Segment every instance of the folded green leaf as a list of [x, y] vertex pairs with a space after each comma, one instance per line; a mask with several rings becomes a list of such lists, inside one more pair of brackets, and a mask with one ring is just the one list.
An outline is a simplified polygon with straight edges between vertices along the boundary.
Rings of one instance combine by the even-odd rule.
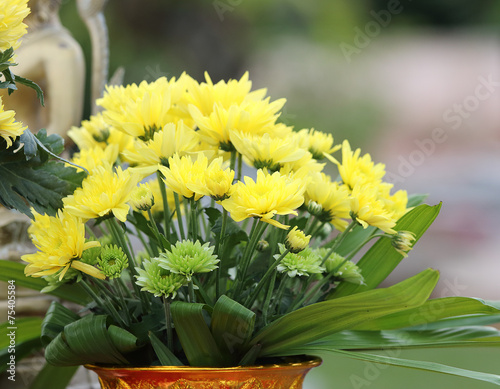
[[213, 310], [211, 325], [211, 331], [218, 346], [221, 351], [228, 355], [234, 356], [237, 360], [234, 360], [235, 365], [240, 360], [240, 351], [245, 344], [249, 341], [254, 329], [255, 320], [256, 314], [242, 305], [226, 296], [222, 295], [216, 303]]
[[45, 347], [63, 331], [65, 326], [80, 319], [80, 318], [77, 314], [55, 301], [53, 301], [50, 306], [43, 320], [41, 327], [41, 341]]
[[493, 315], [500, 314], [500, 309], [495, 307], [480, 299], [463, 297], [448, 297], [435, 299], [428, 301], [420, 307], [402, 311], [369, 321], [356, 326], [355, 330], [384, 330], [425, 325], [446, 318], [457, 316], [475, 314], [484, 314]]
[[227, 364], [216, 343], [203, 315], [205, 305], [201, 304], [181, 302], [175, 302], [171, 304], [171, 311], [175, 329], [187, 358], [191, 366], [203, 366], [212, 367], [223, 366]]
[[53, 365], [64, 366], [69, 366], [90, 363], [124, 364], [128, 363], [118, 350], [112, 340], [107, 328], [107, 317], [103, 315], [96, 316], [89, 314], [81, 319], [67, 325], [61, 333], [46, 347], [45, 356], [46, 360]]
[[487, 382], [497, 385], [500, 385], [500, 375], [479, 372], [462, 369], [437, 363], [432, 362], [408, 360], [406, 359], [391, 357], [356, 352], [352, 352], [340, 350], [331, 350], [325, 347], [324, 351], [328, 351], [355, 359], [371, 362], [409, 368], [426, 371], [436, 372], [456, 376], [464, 377]]
[[[0, 281], [6, 282], [10, 280], [15, 280], [17, 286], [25, 287], [34, 290], [40, 291], [49, 284], [42, 278], [29, 277], [24, 274], [24, 269], [26, 265], [21, 263], [5, 260], [0, 260]], [[72, 284], [74, 285], [62, 285], [56, 289], [49, 292], [47, 294], [64, 299], [64, 300], [76, 303], [81, 305], [85, 305], [91, 301], [90, 297], [87, 294], [79, 285]]]
[[419, 274], [388, 288], [374, 290], [318, 303], [299, 309], [280, 318], [266, 327], [250, 342], [250, 346], [257, 344], [262, 344], [261, 356], [284, 355], [290, 349], [322, 338], [333, 333], [351, 328], [364, 322], [370, 320], [406, 309], [420, 306], [426, 301], [437, 283], [439, 276], [438, 271], [427, 269]]
[[[341, 282], [327, 298], [337, 298], [365, 291], [376, 288], [396, 267], [403, 258], [402, 254], [398, 253], [392, 245], [390, 239], [384, 238], [380, 238], [356, 264], [361, 270], [365, 283], [361, 285], [345, 282]], [[398, 231], [403, 230], [415, 233], [415, 243], [416, 243], [438, 215], [441, 205], [431, 206], [423, 204], [413, 209], [403, 216], [397, 223], [394, 229]]]

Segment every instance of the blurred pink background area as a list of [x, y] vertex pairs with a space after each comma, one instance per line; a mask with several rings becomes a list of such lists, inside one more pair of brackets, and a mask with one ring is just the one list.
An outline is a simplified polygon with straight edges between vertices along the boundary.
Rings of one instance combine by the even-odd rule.
[[[308, 42], [282, 40], [278, 49], [261, 51], [251, 59], [250, 74], [257, 86], [268, 86], [271, 96], [297, 96], [304, 90], [310, 105], [326, 111], [343, 101], [352, 104], [367, 99], [374, 102], [382, 119], [366, 130], [366, 136], [360, 141], [363, 152], [370, 152], [375, 161], [386, 163], [387, 177], [399, 189], [407, 189], [409, 193], [429, 193], [428, 204], [444, 203], [436, 221], [410, 254], [390, 277], [390, 283], [428, 267], [441, 270], [441, 280], [435, 293], [436, 297], [462, 295], [493, 299], [500, 299], [500, 256], [499, 252], [500, 188], [500, 40], [496, 34], [456, 33], [440, 34], [422, 31], [418, 34], [378, 36], [366, 47], [346, 60], [339, 47], [313, 46]], [[338, 142], [350, 136], [340, 128], [329, 128]], [[288, 98], [286, 115], [292, 117], [296, 103]]]

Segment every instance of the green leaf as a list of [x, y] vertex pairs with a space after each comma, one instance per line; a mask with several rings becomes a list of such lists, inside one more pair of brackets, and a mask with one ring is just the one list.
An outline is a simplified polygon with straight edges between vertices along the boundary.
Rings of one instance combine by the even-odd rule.
[[65, 389], [69, 384], [72, 378], [76, 372], [79, 366], [62, 367], [57, 366], [53, 366], [47, 363], [46, 363], [42, 369], [37, 375], [34, 380], [29, 389], [44, 389], [48, 388], [53, 389]]
[[152, 332], [149, 332], [149, 337], [152, 346], [160, 362], [164, 366], [183, 366], [182, 362], [172, 353], [164, 343], [160, 341], [156, 335]]
[[41, 328], [41, 341], [45, 347], [63, 331], [65, 326], [80, 319], [78, 315], [61, 304], [53, 300], [43, 320]]
[[493, 384], [500, 385], [500, 376], [498, 375], [473, 371], [463, 369], [432, 362], [410, 360], [399, 358], [383, 356], [357, 352], [352, 352], [340, 350], [332, 350], [324, 348], [324, 351], [328, 351], [349, 357], [350, 358], [371, 362], [403, 367], [426, 371], [436, 372], [444, 374], [469, 378], [488, 382]]
[[[397, 266], [404, 257], [394, 249], [389, 238], [380, 238], [357, 263], [364, 278], [365, 283], [361, 285], [345, 282], [341, 282], [328, 297], [329, 299], [342, 297], [369, 290], [376, 288]], [[415, 243], [416, 243], [438, 215], [441, 205], [431, 206], [423, 204], [413, 209], [402, 217], [397, 223], [394, 229], [398, 231], [402, 230], [410, 231], [416, 234]]]
[[173, 302], [171, 305], [171, 310], [176, 332], [181, 343], [182, 347], [191, 366], [208, 367], [215, 367], [227, 365], [208, 326], [207, 325], [203, 316], [205, 305], [201, 304], [181, 302]]
[[33, 89], [34, 89], [40, 102], [43, 107], [44, 105], [44, 99], [43, 92], [39, 86], [34, 82], [26, 78], [16, 75], [15, 76], [15, 82], [24, 85]]
[[[21, 318], [16, 320], [14, 326], [6, 322], [0, 324], [0, 334], [3, 334], [0, 338], [0, 372], [5, 371], [8, 367], [7, 363], [10, 359], [10, 355], [15, 355], [17, 362], [37, 349], [43, 348], [40, 339], [40, 328], [42, 320], [41, 318]], [[12, 332], [15, 337], [15, 354], [12, 349], [9, 349], [11, 338], [9, 334]], [[14, 329], [9, 327], [17, 327]]]
[[251, 341], [250, 346], [257, 344], [263, 345], [261, 356], [285, 355], [289, 349], [320, 339], [336, 332], [352, 328], [366, 321], [406, 309], [420, 306], [426, 301], [438, 281], [439, 275], [437, 271], [428, 269], [419, 274], [388, 288], [374, 290], [313, 304], [297, 310], [282, 317], [266, 327]]
[[477, 326], [475, 327], [462, 327], [434, 330], [399, 330], [377, 331], [342, 331], [325, 337], [314, 342], [298, 346], [292, 350], [286, 350], [298, 354], [313, 354], [321, 352], [326, 346], [330, 349], [355, 350], [381, 350], [393, 348], [401, 349], [426, 348], [461, 347], [467, 346], [472, 347], [483, 347], [500, 346], [500, 331], [494, 328]]
[[446, 318], [465, 315], [476, 314], [484, 314], [493, 315], [500, 314], [500, 310], [480, 299], [461, 297], [448, 297], [435, 299], [428, 301], [420, 307], [402, 311], [363, 323], [355, 328], [357, 330], [383, 330], [417, 326], [418, 325], [424, 325]]
[[27, 160], [28, 160], [37, 156], [38, 154], [38, 147], [34, 136], [29, 129], [26, 129], [21, 135], [19, 140], [20, 144], [24, 145], [23, 148], [26, 159]]
[[132, 334], [126, 330], [120, 327], [114, 325], [110, 325], [108, 329], [108, 333], [114, 346], [116, 347], [119, 352], [125, 354], [133, 351], [138, 349], [137, 342], [137, 337]]
[[[10, 280], [16, 280], [16, 285], [39, 291], [46, 287], [49, 284], [42, 278], [29, 277], [24, 274], [25, 265], [24, 264], [6, 260], [0, 260], [0, 281], [8, 282]], [[76, 284], [65, 284], [51, 291], [47, 294], [72, 302], [82, 305], [85, 305], [93, 300], [91, 299], [80, 285]]]
[[110, 336], [107, 329], [107, 316], [101, 315], [95, 316], [90, 314], [78, 320], [65, 326], [64, 331], [60, 333], [46, 348], [45, 353], [45, 357], [48, 362], [57, 366], [71, 366], [89, 363], [126, 364], [126, 360], [117, 349]]
[[221, 351], [228, 355], [234, 356], [233, 359], [235, 364], [240, 360], [240, 351], [245, 344], [249, 341], [254, 329], [255, 319], [255, 313], [223, 294], [216, 303], [213, 310], [211, 325], [211, 331], [218, 346]]

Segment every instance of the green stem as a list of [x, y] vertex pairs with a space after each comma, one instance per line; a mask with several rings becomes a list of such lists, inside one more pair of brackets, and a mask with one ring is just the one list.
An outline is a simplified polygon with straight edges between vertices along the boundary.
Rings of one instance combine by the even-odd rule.
[[330, 249], [324, 257], [321, 263], [322, 267], [326, 261], [330, 256], [340, 245], [346, 237], [351, 230], [359, 223], [355, 221], [352, 221], [344, 231], [336, 237], [331, 248]]
[[[165, 185], [162, 179], [162, 173], [159, 171], [157, 171], [157, 178], [160, 189], [161, 194], [163, 203], [163, 210], [164, 228], [167, 240], [170, 242], [170, 212], [168, 204], [168, 200]], [[155, 221], [153, 220], [150, 215], [150, 219], [153, 223]]]
[[268, 315], [270, 303], [273, 293], [277, 275], [277, 272], [274, 272], [270, 281], [269, 284], [267, 292], [263, 305], [263, 310], [262, 314], [264, 326], [268, 324]]
[[163, 248], [161, 249], [163, 250], [171, 248], [169, 247], [164, 247], [163, 242], [161, 238], [160, 233], [157, 226], [150, 209], [148, 209], [147, 212], [150, 220], [149, 221], [149, 226], [155, 237], [158, 242], [159, 247]]
[[383, 234], [374, 234], [367, 238], [349, 254], [349, 255], [345, 258], [349, 260], [353, 258], [355, 254], [356, 254], [371, 240], [378, 237], [386, 237], [390, 238], [392, 237], [391, 235]]
[[287, 248], [284, 253], [280, 255], [280, 256], [268, 269], [257, 285], [254, 289], [252, 293], [247, 299], [243, 305], [250, 309], [258, 296], [261, 290], [264, 286], [269, 278], [270, 278], [272, 274], [275, 274], [275, 269], [283, 259], [290, 252]]
[[225, 238], [225, 234], [227, 223], [228, 213], [226, 209], [223, 209], [222, 223], [221, 228], [220, 234], [216, 236], [216, 242], [215, 253], [219, 258], [219, 266], [216, 270], [215, 286], [216, 294], [216, 299], [217, 301], [221, 294], [220, 286], [221, 284], [221, 272], [222, 260], [220, 257], [220, 253], [223, 253], [223, 249]]
[[155, 257], [159, 255], [156, 244], [155, 246], [154, 246], [146, 242], [144, 237], [140, 230], [136, 228], [136, 234], [137, 236], [140, 240], [147, 252], [150, 257]]
[[213, 306], [214, 302], [213, 301], [209, 296], [205, 290], [202, 284], [197, 278], [193, 276], [192, 280], [197, 287], [200, 295], [206, 304]]
[[333, 272], [324, 277], [323, 279], [319, 281], [308, 291], [298, 300], [288, 309], [288, 312], [292, 312], [300, 307], [312, 297], [320, 290], [322, 286], [326, 284], [332, 276]]
[[193, 280], [191, 279], [188, 284], [188, 301], [192, 303], [196, 302], [195, 301], [195, 297], [194, 290]]
[[242, 168], [242, 154], [238, 154], [238, 165], [237, 176], [237, 180], [239, 181], [241, 180]]
[[170, 306], [171, 301], [170, 298], [167, 298], [163, 297], [165, 319], [166, 323], [167, 342], [167, 346], [170, 351], [173, 352], [173, 339], [172, 320]]
[[231, 151], [230, 164], [230, 168], [231, 170], [235, 170], [236, 164], [237, 151], [236, 150], [232, 150], [234, 151]]
[[180, 236], [182, 240], [185, 240], [184, 226], [183, 224], [181, 208], [179, 199], [179, 195], [175, 192], [174, 191], [175, 208], [176, 206], [177, 219], [179, 227]]
[[[288, 282], [290, 278], [284, 272], [283, 277], [282, 277], [277, 291], [269, 309], [270, 314], [272, 315], [277, 306], [281, 306], [282, 295], [283, 295], [287, 281]], [[279, 314], [279, 312], [276, 313]]]
[[239, 296], [241, 294], [247, 272], [258, 241], [265, 230], [267, 226], [267, 223], [263, 222], [259, 219], [255, 219], [252, 228], [250, 235], [250, 240], [244, 252], [241, 262], [241, 266], [238, 270], [237, 277], [237, 286], [235, 296]]

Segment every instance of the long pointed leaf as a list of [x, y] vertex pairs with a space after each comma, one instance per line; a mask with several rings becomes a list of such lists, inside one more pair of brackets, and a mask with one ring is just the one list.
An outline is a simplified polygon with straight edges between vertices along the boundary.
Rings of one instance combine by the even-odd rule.
[[149, 337], [153, 348], [160, 362], [164, 366], [183, 366], [182, 362], [173, 354], [163, 342], [161, 342], [155, 334], [149, 331]]
[[500, 346], [500, 331], [494, 328], [486, 327], [460, 327], [451, 329], [418, 331], [412, 330], [368, 331], [344, 331], [333, 334], [313, 342], [300, 346], [288, 351], [292, 351], [296, 354], [316, 354], [326, 347], [331, 349], [354, 350], [381, 350], [393, 348], [399, 349], [457, 347], [496, 347]]
[[57, 335], [63, 331], [65, 326], [71, 323], [80, 319], [78, 315], [70, 310], [59, 303], [53, 300], [43, 320], [41, 328], [41, 340], [45, 347], [54, 339], [58, 336]]
[[287, 349], [311, 342], [336, 332], [348, 329], [369, 320], [412, 307], [418, 307], [426, 301], [437, 283], [439, 276], [438, 271], [427, 269], [419, 274], [388, 288], [365, 292], [337, 299], [317, 303], [297, 310], [282, 317], [266, 327], [251, 341], [250, 346], [257, 344], [263, 345], [261, 356], [282, 355]]
[[454, 367], [432, 362], [408, 360], [406, 359], [391, 357], [355, 352], [344, 351], [340, 350], [334, 350], [324, 349], [324, 351], [328, 351], [346, 356], [350, 358], [377, 363], [409, 368], [426, 371], [436, 372], [456, 376], [464, 377], [487, 382], [497, 385], [500, 385], [500, 375], [472, 371]]
[[175, 302], [171, 304], [172, 316], [177, 334], [191, 366], [204, 366], [209, 367], [224, 366], [226, 362], [223, 357], [203, 316], [204, 304], [200, 304], [181, 302]]
[[353, 329], [360, 330], [384, 330], [424, 325], [446, 318], [465, 315], [476, 314], [484, 314], [493, 315], [500, 314], [500, 309], [480, 299], [461, 297], [448, 297], [429, 300], [420, 307], [402, 311], [366, 322], [359, 325]]
[[[333, 291], [328, 298], [337, 298], [369, 290], [376, 288], [396, 267], [404, 257], [392, 247], [390, 239], [384, 238], [380, 238], [357, 263], [364, 277], [365, 284], [361, 285], [345, 282], [341, 282]], [[438, 215], [441, 205], [431, 206], [423, 204], [413, 209], [402, 217], [395, 226], [395, 230], [405, 230], [415, 233], [415, 243], [416, 243]]]

